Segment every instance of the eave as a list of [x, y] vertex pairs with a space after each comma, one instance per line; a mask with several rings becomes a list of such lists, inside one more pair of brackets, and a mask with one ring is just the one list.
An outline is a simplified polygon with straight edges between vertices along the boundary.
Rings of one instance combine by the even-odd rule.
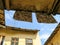
[[[19, 0], [3, 0], [5, 1], [0, 0], [1, 5], [0, 3], [0, 9], [15, 10], [24, 11], [33, 12], [37, 12], [49, 14], [54, 14], [58, 13], [58, 8], [56, 7], [59, 7], [60, 8], [59, 4], [60, 2], [59, 0], [48, 0], [50, 1], [46, 0], [36, 0], [38, 1], [32, 0], [32, 3], [31, 1], [23, 0], [25, 1], [21, 0], [23, 1]], [[48, 2], [47, 3], [47, 1], [48, 1]], [[21, 2], [21, 3], [20, 4], [20, 2]], [[27, 2], [29, 3], [26, 3]], [[26, 5], [27, 5], [27, 6], [26, 7]], [[57, 10], [57, 11], [56, 12], [56, 10]], [[59, 12], [60, 14], [60, 11]]]

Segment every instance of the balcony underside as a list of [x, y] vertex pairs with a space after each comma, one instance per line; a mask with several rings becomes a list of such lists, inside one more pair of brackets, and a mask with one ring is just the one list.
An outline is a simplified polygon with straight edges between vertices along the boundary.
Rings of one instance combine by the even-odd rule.
[[34, 0], [30, 1], [32, 0], [3, 0], [5, 1], [1, 0], [0, 1], [0, 9], [15, 10], [21, 10], [19, 11], [23, 10], [22, 11], [35, 12], [45, 13], [50, 14], [60, 14], [60, 1], [58, 0], [48, 0], [50, 1], [46, 0], [36, 0], [38, 1]]

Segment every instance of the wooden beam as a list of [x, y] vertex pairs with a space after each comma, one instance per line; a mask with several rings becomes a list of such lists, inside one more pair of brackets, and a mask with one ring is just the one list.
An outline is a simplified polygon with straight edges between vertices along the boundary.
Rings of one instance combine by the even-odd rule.
[[53, 4], [52, 5], [48, 11], [48, 14], [51, 14], [54, 10], [58, 1], [59, 0], [54, 0]]
[[60, 5], [60, 1], [59, 0], [53, 12], [53, 14], [54, 14], [58, 13]]
[[55, 11], [57, 4], [58, 6], [59, 0], [55, 0], [52, 7], [52, 13]]
[[9, 10], [10, 9], [9, 0], [5, 0], [5, 5], [7, 10]]
[[4, 8], [3, 3], [3, 2], [4, 1], [0, 0], [0, 9], [3, 9]]

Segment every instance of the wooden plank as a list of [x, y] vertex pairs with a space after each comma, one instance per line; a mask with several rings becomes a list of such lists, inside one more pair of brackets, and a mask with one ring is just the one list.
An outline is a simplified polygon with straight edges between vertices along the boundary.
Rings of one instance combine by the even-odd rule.
[[5, 25], [5, 19], [4, 14], [4, 10], [0, 10], [0, 25]]
[[60, 7], [59, 7], [56, 12], [55, 14], [58, 13], [56, 14], [60, 14]]
[[16, 11], [13, 18], [16, 20], [21, 21], [33, 22], [32, 21], [32, 12], [28, 12], [22, 11]]
[[54, 11], [56, 11], [52, 13], [54, 13], [57, 14], [55, 13], [60, 14], [60, 2], [59, 2], [56, 7]]
[[10, 4], [9, 1], [10, 0], [5, 0], [5, 6], [8, 11], [10, 9], [10, 5], [8, 4]]
[[3, 0], [0, 0], [0, 9], [4, 9], [3, 2]]
[[[36, 0], [38, 1], [34, 0], [30, 1], [32, 0], [0, 0], [0, 9], [5, 9], [10, 10], [8, 9], [13, 10], [25, 11], [32, 12], [37, 12], [50, 14], [52, 13], [53, 14], [57, 13], [55, 14], [60, 13], [60, 9], [55, 7], [57, 7], [58, 7], [59, 3], [60, 3], [59, 0], [48, 0], [50, 1], [46, 0]], [[59, 2], [58, 4], [56, 3]], [[55, 12], [55, 10], [56, 10], [56, 11]], [[57, 5], [57, 6], [56, 6], [56, 5]]]
[[[48, 0], [50, 1], [46, 0], [36, 0], [38, 1], [34, 0], [10, 0], [10, 3], [11, 7], [10, 5], [11, 9], [19, 10], [32, 11], [45, 11], [45, 12], [49, 10], [51, 8], [53, 4], [54, 0]], [[47, 10], [47, 9], [48, 9], [48, 10]]]

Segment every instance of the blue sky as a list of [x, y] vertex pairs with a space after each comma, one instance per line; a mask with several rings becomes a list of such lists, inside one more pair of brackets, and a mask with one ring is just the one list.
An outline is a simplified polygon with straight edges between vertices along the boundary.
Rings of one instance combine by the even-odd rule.
[[33, 17], [32, 22], [30, 22], [18, 21], [13, 19], [13, 14], [14, 16], [15, 11], [6, 11], [5, 9], [5, 21], [7, 22], [5, 22], [7, 26], [10, 26], [20, 28], [32, 29], [36, 29], [41, 31], [39, 33], [42, 45], [43, 45], [48, 38], [51, 34], [53, 31], [57, 26], [60, 21], [60, 16], [58, 14], [54, 16], [53, 16], [56, 20], [58, 23], [49, 23], [51, 24], [43, 23], [38, 23], [36, 19], [35, 13], [32, 13], [32, 19]]

